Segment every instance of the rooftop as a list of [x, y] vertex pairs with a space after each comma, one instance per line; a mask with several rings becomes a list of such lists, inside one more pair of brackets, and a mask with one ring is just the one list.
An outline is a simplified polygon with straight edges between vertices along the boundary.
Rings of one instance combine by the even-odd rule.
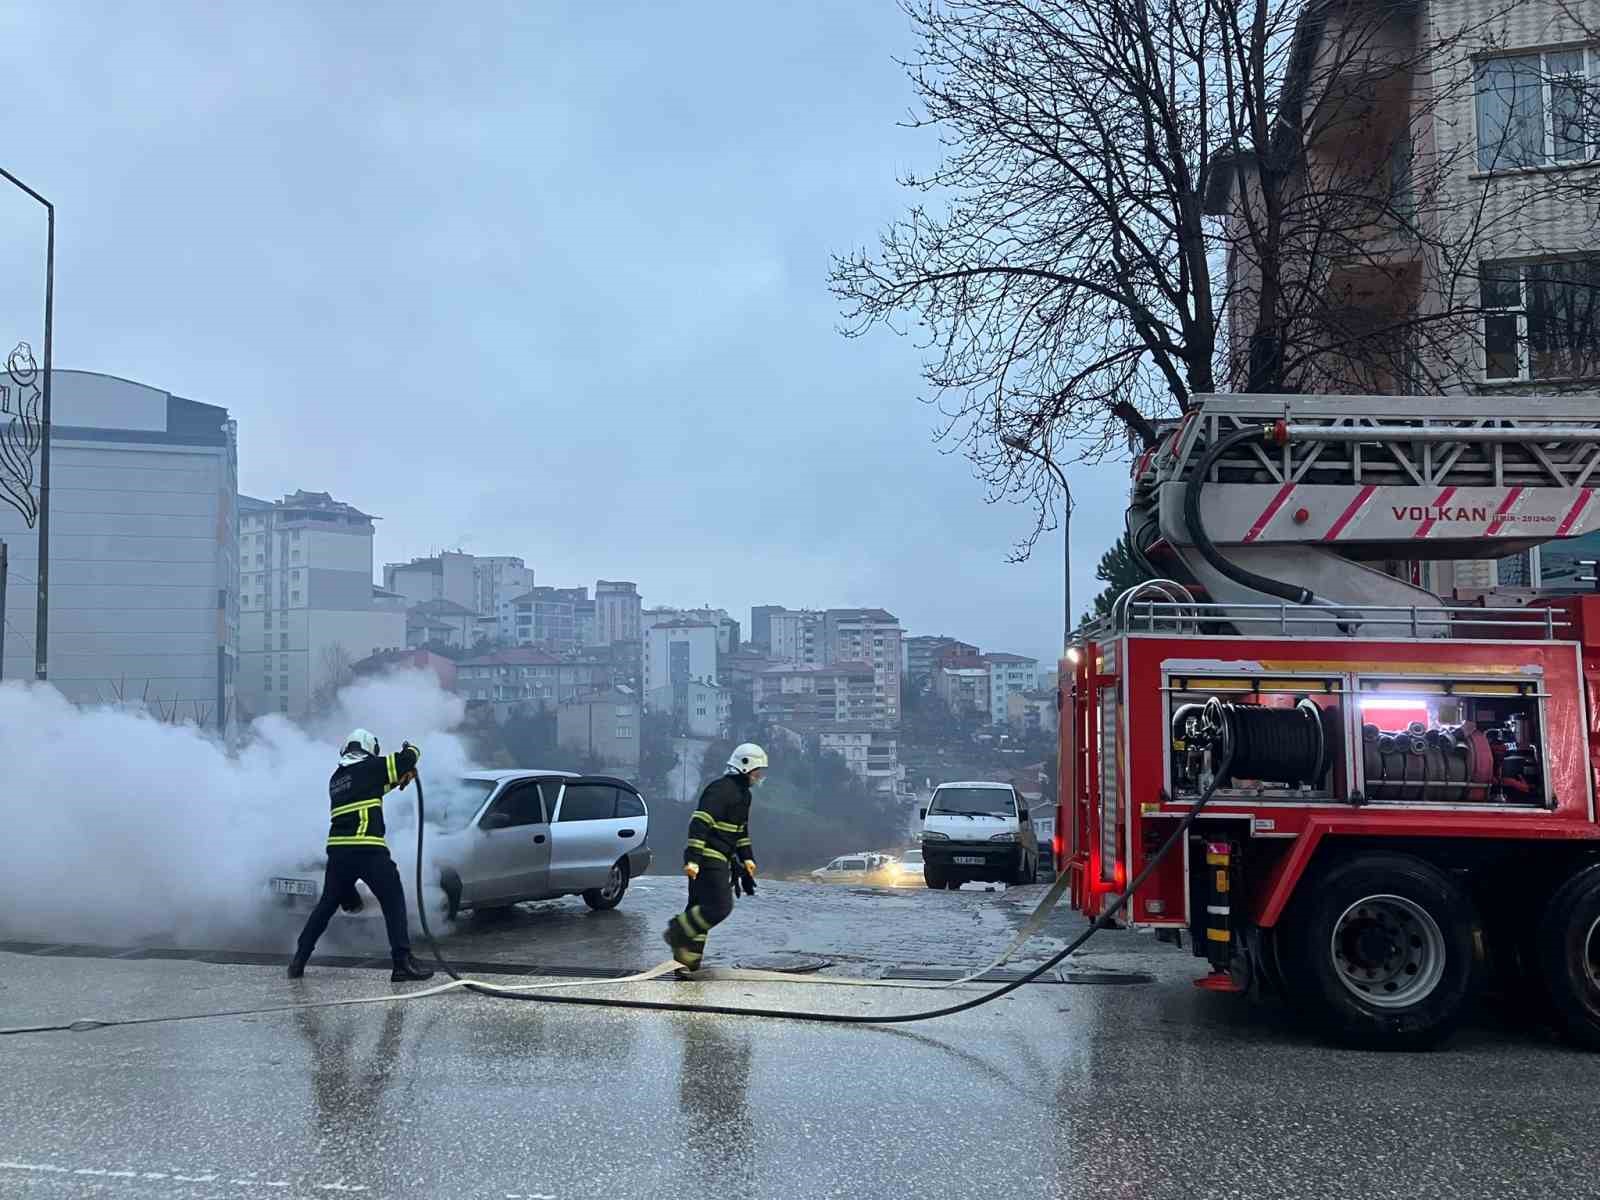
[[836, 621], [866, 620], [898, 624], [898, 618], [881, 608], [841, 608], [827, 610], [827, 616]]
[[562, 661], [559, 657], [549, 652], [528, 647], [504, 648], [485, 655], [465, 660], [458, 665], [463, 667], [482, 666], [549, 666], [560, 665]]
[[998, 664], [1021, 664], [1032, 663], [1037, 664], [1037, 659], [1029, 657], [1003, 653], [991, 653], [981, 657], [987, 662]]
[[411, 611], [427, 616], [439, 617], [458, 616], [476, 616], [475, 611], [448, 599], [439, 598], [420, 603], [414, 606]]

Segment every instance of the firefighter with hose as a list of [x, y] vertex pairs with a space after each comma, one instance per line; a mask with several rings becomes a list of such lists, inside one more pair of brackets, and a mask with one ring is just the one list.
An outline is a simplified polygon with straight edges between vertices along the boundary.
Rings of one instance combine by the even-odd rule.
[[742, 888], [746, 895], [754, 895], [756, 867], [748, 825], [752, 792], [768, 768], [768, 756], [761, 746], [745, 742], [734, 749], [723, 776], [707, 785], [691, 818], [684, 854], [684, 871], [690, 882], [687, 908], [670, 921], [663, 936], [680, 966], [690, 972], [700, 969], [709, 932], [733, 912], [736, 889]]
[[408, 933], [405, 897], [400, 877], [384, 837], [383, 796], [413, 779], [422, 752], [407, 741], [398, 753], [384, 756], [376, 736], [361, 728], [350, 733], [330, 783], [330, 827], [327, 842], [327, 864], [322, 892], [300, 935], [297, 950], [286, 972], [290, 978], [300, 978], [317, 942], [338, 907], [357, 912], [362, 906], [354, 887], [358, 880], [365, 882], [380, 901], [393, 957], [392, 982], [429, 979], [434, 972], [420, 965], [412, 955]]

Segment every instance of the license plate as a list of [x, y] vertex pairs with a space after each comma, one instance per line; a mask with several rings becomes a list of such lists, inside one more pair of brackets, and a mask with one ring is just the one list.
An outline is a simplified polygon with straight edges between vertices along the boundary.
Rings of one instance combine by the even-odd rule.
[[980, 856], [953, 856], [953, 863], [960, 865], [983, 865], [985, 860]]
[[315, 883], [309, 880], [283, 877], [275, 877], [270, 880], [271, 891], [277, 894], [296, 896], [317, 896], [317, 888]]

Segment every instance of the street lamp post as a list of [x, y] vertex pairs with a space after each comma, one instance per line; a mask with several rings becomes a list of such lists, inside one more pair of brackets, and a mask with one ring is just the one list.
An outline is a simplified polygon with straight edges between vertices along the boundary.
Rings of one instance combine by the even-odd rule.
[[1004, 436], [1002, 441], [1007, 447], [1042, 462], [1055, 478], [1063, 493], [1063, 516], [1062, 520], [1064, 564], [1063, 593], [1063, 653], [1070, 647], [1073, 627], [1073, 613], [1071, 599], [1071, 568], [1070, 531], [1071, 516], [1074, 504], [1069, 485], [1064, 474], [1048, 453], [1036, 449], [1026, 440], [1016, 436]]
[[47, 678], [48, 648], [48, 599], [50, 488], [52, 351], [53, 347], [53, 275], [55, 228], [55, 211], [52, 203], [4, 168], [0, 168], [0, 175], [43, 206], [47, 215], [47, 245], [45, 294], [43, 382], [41, 394], [41, 411], [38, 541], [35, 659], [36, 680], [43, 681]]

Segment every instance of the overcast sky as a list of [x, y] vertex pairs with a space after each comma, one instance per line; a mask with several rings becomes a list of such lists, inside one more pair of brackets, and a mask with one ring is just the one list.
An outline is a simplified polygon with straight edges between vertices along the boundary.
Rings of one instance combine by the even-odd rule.
[[[7, 120], [2, 162], [58, 206], [56, 365], [121, 375], [230, 410], [239, 425], [241, 489], [270, 499], [296, 488], [328, 491], [379, 516], [378, 563], [446, 548], [525, 557], [541, 584], [591, 586], [597, 577], [637, 579], [647, 604], [722, 605], [746, 621], [750, 604], [886, 606], [910, 633], [950, 633], [990, 648], [1052, 657], [1060, 642], [1061, 552], [1056, 534], [1023, 566], [1005, 560], [1032, 520], [1026, 509], [988, 505], [965, 460], [935, 445], [912, 346], [887, 334], [847, 342], [826, 284], [829, 254], [868, 240], [907, 204], [896, 172], [932, 161], [934, 136], [896, 127], [913, 100], [894, 58], [914, 49], [908, 24], [891, 0], [676, 4], [563, 2], [455, 5], [175, 2], [137, 5], [19, 0], [0, 9]], [[37, 324], [37, 217], [9, 196], [0, 201], [0, 309], [7, 339]], [[1080, 607], [1098, 590], [1092, 567], [1121, 526], [1124, 470], [1078, 473], [1073, 588]]]

